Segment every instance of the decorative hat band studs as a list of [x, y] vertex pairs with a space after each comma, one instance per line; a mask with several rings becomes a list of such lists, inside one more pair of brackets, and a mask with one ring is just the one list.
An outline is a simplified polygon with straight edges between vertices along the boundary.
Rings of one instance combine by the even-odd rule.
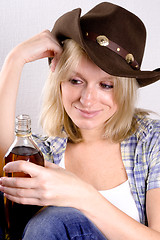
[[137, 61], [135, 59], [133, 55], [123, 48], [114, 42], [109, 39], [104, 35], [99, 35], [95, 33], [91, 32], [86, 32], [86, 38], [93, 41], [97, 42], [100, 46], [109, 48], [111, 50], [119, 55], [135, 70], [139, 70], [139, 65]]

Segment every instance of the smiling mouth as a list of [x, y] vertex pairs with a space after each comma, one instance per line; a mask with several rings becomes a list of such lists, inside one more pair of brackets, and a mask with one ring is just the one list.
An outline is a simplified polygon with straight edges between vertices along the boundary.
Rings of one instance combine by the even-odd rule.
[[81, 109], [75, 107], [83, 117], [88, 118], [92, 118], [98, 115], [101, 111], [102, 110], [89, 111]]

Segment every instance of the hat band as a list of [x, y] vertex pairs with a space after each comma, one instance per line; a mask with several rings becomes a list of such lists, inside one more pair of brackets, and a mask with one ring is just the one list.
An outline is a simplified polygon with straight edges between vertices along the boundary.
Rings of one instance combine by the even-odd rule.
[[120, 46], [114, 42], [110, 40], [104, 35], [99, 35], [95, 33], [91, 32], [86, 32], [85, 36], [86, 36], [87, 39], [97, 42], [100, 46], [106, 47], [113, 51], [114, 52], [119, 55], [135, 70], [139, 70], [139, 68], [140, 68], [138, 63], [134, 58], [133, 54], [130, 53]]

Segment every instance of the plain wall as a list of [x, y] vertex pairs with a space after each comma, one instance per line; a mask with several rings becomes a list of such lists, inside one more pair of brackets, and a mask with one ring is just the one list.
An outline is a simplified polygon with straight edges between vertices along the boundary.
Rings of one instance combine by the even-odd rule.
[[[82, 8], [82, 15], [101, 1], [95, 0], [63, 0], [59, 1], [55, 0], [0, 0], [0, 25], [1, 23], [0, 32], [0, 68], [1, 68], [5, 58], [8, 53], [14, 46], [40, 32], [45, 29], [51, 30], [56, 19], [66, 12], [78, 7]], [[147, 29], [147, 40], [144, 58], [142, 66], [142, 70], [152, 70], [160, 67], [160, 62], [159, 58], [160, 54], [160, 19], [159, 15], [160, 9], [160, 0], [112, 0], [111, 2], [122, 6], [133, 12], [142, 19]], [[33, 132], [41, 132], [41, 128], [38, 126], [38, 122], [41, 100], [41, 94], [43, 86], [48, 74], [48, 63], [47, 59], [43, 59], [25, 65], [22, 75], [17, 102], [17, 109], [16, 114], [20, 114], [25, 113], [30, 115], [32, 119], [32, 128]], [[138, 106], [152, 110], [160, 114], [160, 81], [149, 86], [143, 88], [139, 90], [139, 97]], [[158, 115], [156, 118], [160, 118]]]

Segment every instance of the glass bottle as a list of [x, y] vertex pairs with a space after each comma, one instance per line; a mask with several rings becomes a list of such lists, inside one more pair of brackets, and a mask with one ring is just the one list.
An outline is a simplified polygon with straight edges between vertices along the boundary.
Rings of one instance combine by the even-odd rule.
[[[43, 156], [41, 152], [33, 140], [31, 134], [31, 120], [29, 116], [27, 115], [20, 115], [16, 117], [15, 130], [15, 139], [4, 158], [6, 164], [9, 162], [11, 162], [19, 160], [23, 160], [31, 162], [39, 165], [44, 166], [44, 160]], [[9, 200], [6, 198], [4, 198], [5, 209], [6, 221], [6, 233], [5, 235], [7, 240], [20, 240], [22, 237], [23, 231], [25, 227], [25, 226], [29, 220], [36, 212], [40, 210], [41, 207], [37, 206], [29, 205], [18, 204]], [[16, 172], [18, 173], [9, 173], [5, 174], [5, 176], [12, 177], [30, 177], [30, 176], [26, 174], [21, 172], [22, 173]]]

